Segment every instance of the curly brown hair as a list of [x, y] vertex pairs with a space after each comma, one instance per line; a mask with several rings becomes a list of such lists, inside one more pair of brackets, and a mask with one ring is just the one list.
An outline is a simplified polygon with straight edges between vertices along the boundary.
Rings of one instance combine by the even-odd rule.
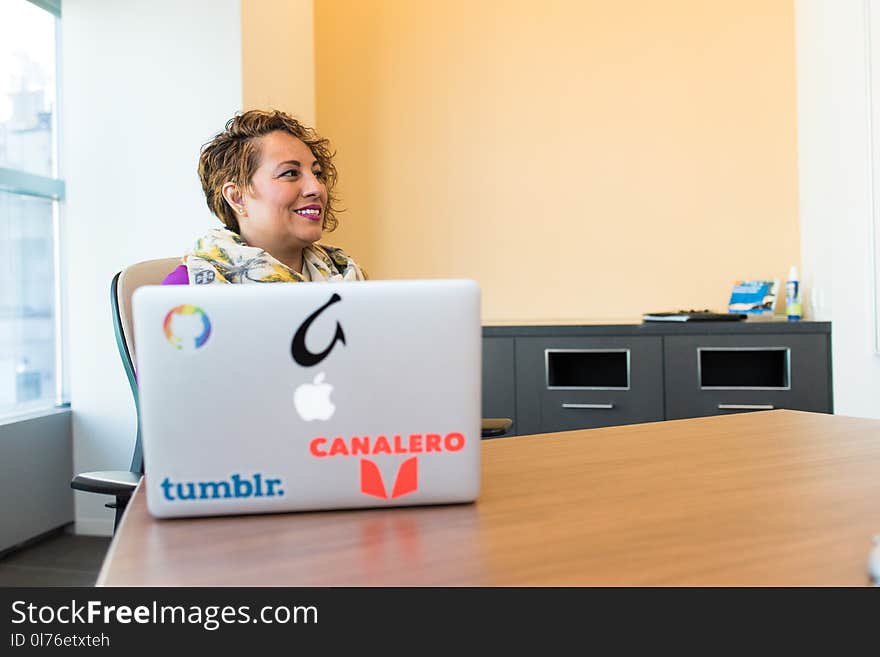
[[337, 180], [337, 172], [332, 160], [335, 155], [328, 140], [321, 137], [313, 129], [302, 124], [298, 120], [279, 110], [250, 110], [237, 114], [226, 123], [225, 129], [201, 148], [198, 167], [198, 172], [208, 207], [229, 230], [240, 233], [238, 218], [223, 196], [222, 189], [227, 182], [232, 182], [243, 189], [249, 186], [253, 176], [260, 163], [260, 138], [274, 131], [286, 132], [299, 139], [308, 146], [321, 167], [327, 191], [328, 201], [322, 225], [323, 230], [330, 232], [338, 226], [336, 203], [338, 199], [333, 193]]

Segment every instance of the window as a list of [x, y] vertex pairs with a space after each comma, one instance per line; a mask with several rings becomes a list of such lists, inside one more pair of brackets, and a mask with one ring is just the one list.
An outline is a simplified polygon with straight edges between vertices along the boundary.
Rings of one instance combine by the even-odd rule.
[[59, 270], [58, 244], [60, 204], [64, 197], [64, 184], [58, 172], [58, 97], [57, 70], [60, 0], [4, 0], [0, 5], [0, 415], [60, 404], [63, 400], [61, 368], [58, 274]]

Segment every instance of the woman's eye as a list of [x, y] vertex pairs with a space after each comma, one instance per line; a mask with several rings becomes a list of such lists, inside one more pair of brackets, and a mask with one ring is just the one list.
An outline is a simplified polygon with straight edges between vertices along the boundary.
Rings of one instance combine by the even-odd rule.
[[291, 169], [286, 171], [281, 174], [281, 177], [295, 177], [299, 175], [299, 171], [295, 169]]
[[318, 179], [322, 180], [326, 180], [326, 175], [323, 170], [316, 170], [315, 172], [314, 170], [314, 174]]

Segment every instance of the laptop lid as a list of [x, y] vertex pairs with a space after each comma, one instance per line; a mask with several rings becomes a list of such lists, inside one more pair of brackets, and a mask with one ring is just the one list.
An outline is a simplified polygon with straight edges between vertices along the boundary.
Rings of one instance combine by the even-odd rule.
[[480, 297], [477, 284], [467, 279], [271, 285], [151, 286], [138, 289], [132, 297], [148, 507], [155, 516], [182, 516], [468, 502], [479, 494], [480, 461], [481, 358]]

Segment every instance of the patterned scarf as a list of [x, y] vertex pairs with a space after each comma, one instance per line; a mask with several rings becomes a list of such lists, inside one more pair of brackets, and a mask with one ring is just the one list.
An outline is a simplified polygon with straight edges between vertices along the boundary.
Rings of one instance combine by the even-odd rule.
[[303, 274], [298, 273], [260, 248], [248, 246], [238, 234], [224, 228], [214, 228], [198, 240], [193, 250], [182, 257], [187, 268], [190, 284], [295, 282], [314, 281], [331, 281], [336, 282], [366, 280], [366, 274], [354, 261], [339, 248], [314, 244], [303, 250]]

